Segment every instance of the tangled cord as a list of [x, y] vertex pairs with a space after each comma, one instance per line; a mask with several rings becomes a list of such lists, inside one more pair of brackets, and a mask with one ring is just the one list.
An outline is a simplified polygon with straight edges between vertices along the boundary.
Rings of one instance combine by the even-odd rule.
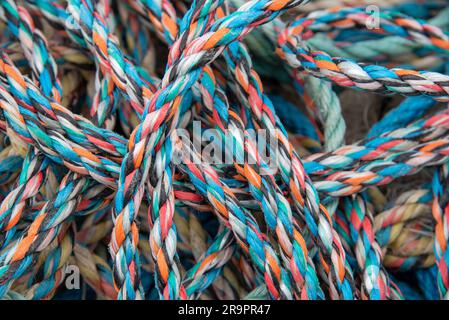
[[[0, 173], [0, 297], [7, 299], [211, 299], [372, 299], [449, 298], [446, 199], [449, 146], [449, 93], [447, 20], [449, 11], [445, 1], [406, 3], [402, 1], [370, 1], [379, 8], [376, 27], [368, 29], [373, 17], [366, 7], [354, 7], [352, 1], [340, 1], [344, 7], [328, 8], [328, 1], [280, 0], [108, 1], [5, 0], [0, 3], [1, 37], [0, 62]], [[352, 124], [345, 119], [342, 91], [353, 89], [384, 95], [382, 104], [392, 103], [392, 96], [409, 96], [382, 115], [360, 142], [344, 134]], [[70, 285], [71, 271], [78, 280]]]

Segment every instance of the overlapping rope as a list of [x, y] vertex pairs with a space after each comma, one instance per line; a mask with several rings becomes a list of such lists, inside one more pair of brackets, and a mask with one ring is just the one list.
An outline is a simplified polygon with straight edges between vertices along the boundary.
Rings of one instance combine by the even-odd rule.
[[[0, 0], [1, 39], [0, 58], [0, 180], [0, 297], [7, 299], [334, 299], [368, 299], [449, 298], [447, 209], [449, 141], [448, 8], [448, 2], [367, 1], [362, 8], [351, 1], [260, 0], [124, 1], [97, 0]], [[388, 112], [376, 115], [377, 121], [359, 142], [347, 135], [346, 128], [354, 125], [344, 117], [348, 107], [341, 98], [343, 93], [354, 89], [379, 94], [383, 104], [390, 104]]]

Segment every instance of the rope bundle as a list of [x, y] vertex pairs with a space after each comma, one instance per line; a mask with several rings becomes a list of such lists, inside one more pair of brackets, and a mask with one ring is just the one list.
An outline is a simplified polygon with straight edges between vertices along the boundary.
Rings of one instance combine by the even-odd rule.
[[[1, 0], [0, 7], [1, 48], [0, 53], [0, 298], [10, 299], [449, 299], [448, 246], [449, 103], [449, 7], [447, 1], [367, 1], [360, 7], [360, 1], [245, 0], [142, 1], [78, 0]], [[351, 127], [361, 125], [359, 141], [349, 134]], [[366, 8], [379, 8], [376, 16]], [[366, 103], [377, 100], [376, 109]]]

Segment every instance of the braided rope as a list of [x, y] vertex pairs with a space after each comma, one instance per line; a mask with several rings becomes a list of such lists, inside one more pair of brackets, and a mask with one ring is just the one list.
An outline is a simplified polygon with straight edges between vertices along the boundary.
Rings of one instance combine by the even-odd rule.
[[[352, 1], [340, 1], [346, 8], [331, 8], [339, 3], [325, 1], [283, 0], [182, 1], [36, 0], [0, 2], [0, 220], [0, 298], [5, 299], [251, 299], [372, 299], [447, 298], [447, 278], [445, 202], [449, 140], [447, 103], [449, 95], [447, 69], [447, 6], [442, 2], [369, 1], [380, 8], [378, 28], [366, 29], [372, 17], [365, 8]], [[375, 99], [383, 104], [366, 110], [366, 138], [356, 142], [351, 135], [346, 88], [388, 95]], [[73, 266], [80, 277], [81, 290], [69, 290], [65, 279]], [[409, 96], [405, 100], [393, 99], [391, 95]], [[253, 135], [253, 130], [265, 132], [265, 137]]]
[[[325, 15], [329, 12], [315, 12], [311, 16], [297, 19], [282, 32], [278, 41], [280, 55], [293, 67], [303, 69], [318, 77], [327, 78], [337, 84], [346, 87], [352, 87], [384, 94], [395, 93], [406, 95], [413, 95], [422, 94], [430, 96], [438, 100], [447, 101], [448, 88], [446, 88], [447, 76], [437, 73], [424, 71], [420, 72], [398, 68], [390, 69], [380, 66], [358, 64], [344, 58], [333, 58], [324, 52], [320, 51], [311, 51], [305, 47], [298, 44], [305, 38], [310, 37], [314, 30], [314, 25], [320, 25], [321, 19], [325, 19], [330, 27], [329, 15], [333, 18], [335, 22], [343, 21], [340, 28], [357, 25], [362, 26], [368, 26], [370, 16], [361, 8], [353, 8]], [[407, 34], [410, 38], [429, 46], [440, 49], [447, 52], [449, 46], [447, 38], [441, 30], [433, 26], [425, 24], [395, 12], [383, 11], [380, 17], [380, 31], [394, 34], [398, 32]], [[400, 26], [397, 30], [381, 29], [383, 25], [392, 24]]]

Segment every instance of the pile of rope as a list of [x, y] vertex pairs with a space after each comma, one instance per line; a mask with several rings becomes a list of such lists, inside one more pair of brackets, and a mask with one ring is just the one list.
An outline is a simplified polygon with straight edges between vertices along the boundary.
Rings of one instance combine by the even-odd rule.
[[5, 299], [440, 299], [449, 299], [449, 3], [445, 0], [348, 1], [266, 0], [0, 0], [0, 298]]

